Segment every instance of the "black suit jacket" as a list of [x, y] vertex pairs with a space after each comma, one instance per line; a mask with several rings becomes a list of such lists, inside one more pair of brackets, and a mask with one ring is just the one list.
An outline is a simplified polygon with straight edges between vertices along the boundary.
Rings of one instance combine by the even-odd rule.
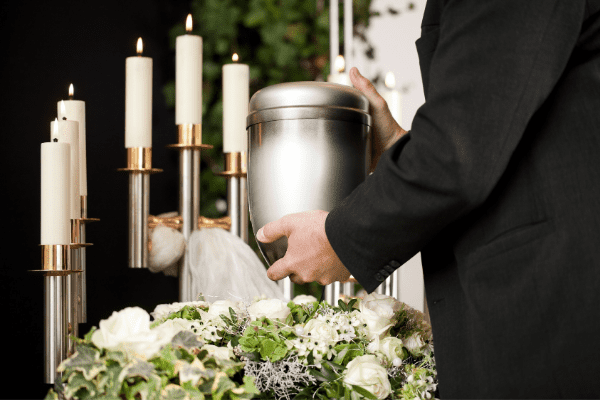
[[429, 0], [424, 14], [421, 37], [417, 44], [427, 102], [415, 114], [411, 131], [383, 155], [375, 172], [332, 212], [326, 220], [326, 234], [342, 262], [370, 293], [394, 270], [421, 250], [428, 304], [431, 316], [441, 397], [569, 397], [600, 397], [600, 294], [600, 3], [594, 0]]

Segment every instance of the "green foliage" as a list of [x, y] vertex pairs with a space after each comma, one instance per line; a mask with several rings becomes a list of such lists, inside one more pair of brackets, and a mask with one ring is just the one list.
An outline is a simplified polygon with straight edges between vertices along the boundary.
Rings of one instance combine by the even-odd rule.
[[[329, 7], [325, 2], [318, 0], [191, 0], [191, 11], [194, 22], [193, 33], [203, 37], [203, 142], [215, 146], [202, 152], [200, 214], [212, 218], [221, 216], [215, 205], [216, 200], [226, 198], [226, 179], [215, 174], [223, 170], [222, 135], [222, 65], [232, 62], [232, 53], [238, 53], [241, 62], [250, 65], [250, 95], [269, 85], [285, 82], [325, 79], [329, 71]], [[366, 37], [363, 33], [369, 22], [371, 0], [354, 0], [354, 21], [355, 39], [366, 41]], [[175, 82], [170, 82], [162, 88], [166, 104], [170, 107], [175, 107]], [[186, 16], [182, 16], [181, 23], [173, 27], [169, 33], [171, 48], [175, 48], [176, 37], [185, 33], [184, 22]], [[298, 294], [307, 293], [318, 296], [320, 292], [319, 286], [314, 284], [303, 287], [296, 285]], [[249, 223], [249, 243], [262, 260], [251, 227]], [[343, 43], [343, 24], [340, 24], [340, 43]]]
[[289, 351], [285, 341], [289, 338], [295, 336], [291, 329], [280, 323], [263, 317], [259, 320], [250, 323], [249, 327], [245, 330], [243, 335], [239, 340], [241, 350], [248, 353], [253, 353], [254, 358], [258, 358], [275, 362], [281, 360], [287, 356]]

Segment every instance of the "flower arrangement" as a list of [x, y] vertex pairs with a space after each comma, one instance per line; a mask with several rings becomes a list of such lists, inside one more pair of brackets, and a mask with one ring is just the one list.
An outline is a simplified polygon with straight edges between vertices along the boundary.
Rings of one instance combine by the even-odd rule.
[[222, 300], [211, 303], [203, 301], [158, 305], [152, 314], [153, 321], [147, 312], [137, 307], [126, 308], [103, 320], [82, 339], [77, 339], [76, 352], [58, 366], [64, 377], [47, 395], [46, 399], [160, 399], [240, 399], [261, 398], [292, 399], [430, 399], [436, 396], [437, 382], [430, 327], [423, 319], [423, 314], [388, 296], [371, 293], [362, 299], [339, 300], [338, 306], [333, 307], [310, 296], [298, 296], [288, 304], [276, 299], [255, 299], [251, 304]]

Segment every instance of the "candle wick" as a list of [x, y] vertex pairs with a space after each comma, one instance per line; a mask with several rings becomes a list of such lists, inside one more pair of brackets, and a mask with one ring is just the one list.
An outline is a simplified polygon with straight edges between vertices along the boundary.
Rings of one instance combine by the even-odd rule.
[[74, 96], [73, 95], [69, 95], [69, 100], [73, 100]]
[[67, 119], [64, 115], [62, 119], [63, 120], [67, 120]]
[[56, 138], [53, 139], [54, 142], [58, 142], [58, 139]]

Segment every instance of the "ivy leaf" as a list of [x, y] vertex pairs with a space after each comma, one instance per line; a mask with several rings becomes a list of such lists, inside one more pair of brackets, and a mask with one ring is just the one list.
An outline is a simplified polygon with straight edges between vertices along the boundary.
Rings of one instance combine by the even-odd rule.
[[173, 384], [168, 384], [161, 392], [161, 399], [166, 400], [184, 400], [188, 399], [186, 391], [180, 386]]
[[[76, 393], [78, 398], [85, 397], [92, 397], [96, 394], [97, 390], [95, 385], [91, 381], [86, 379], [82, 374], [72, 374], [69, 378], [68, 383], [65, 388], [64, 394], [66, 398], [70, 398], [75, 397]], [[82, 392], [78, 393], [81, 389]]]
[[189, 331], [184, 330], [179, 332], [172, 338], [171, 342], [174, 347], [182, 347], [188, 349], [200, 348], [205, 344], [197, 338], [199, 337], [193, 333]]
[[149, 380], [151, 376], [155, 373], [155, 367], [152, 363], [136, 358], [126, 367], [122, 371], [119, 376], [119, 381], [122, 381], [127, 378], [140, 377], [145, 380]]
[[59, 373], [68, 369], [72, 369], [83, 373], [85, 379], [90, 380], [92, 379], [102, 371], [106, 370], [106, 366], [104, 362], [100, 361], [99, 362], [100, 352], [89, 346], [85, 345], [79, 345], [73, 355], [61, 363], [58, 369]]

